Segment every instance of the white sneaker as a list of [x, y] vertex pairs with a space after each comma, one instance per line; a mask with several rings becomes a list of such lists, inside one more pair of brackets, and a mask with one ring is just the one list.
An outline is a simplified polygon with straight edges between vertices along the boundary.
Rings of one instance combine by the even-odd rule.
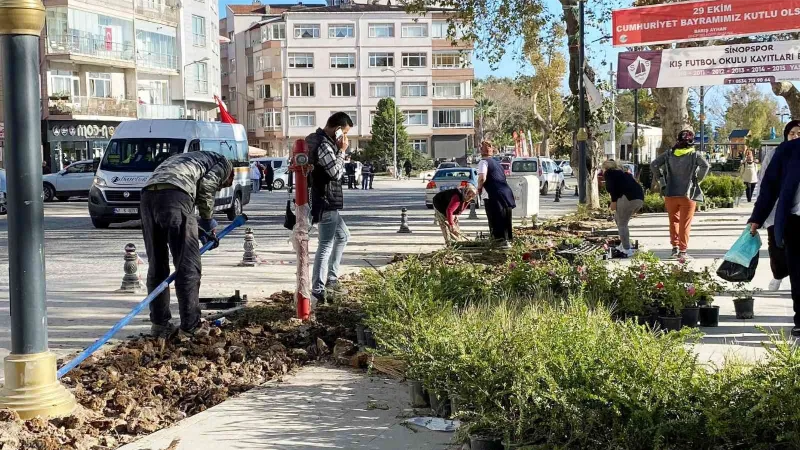
[[633, 248], [631, 248], [627, 250], [623, 250], [624, 253], [626, 253], [628, 258], [630, 258], [634, 256], [636, 252], [637, 251]]
[[783, 281], [778, 279], [774, 279], [770, 281], [768, 288], [769, 291], [779, 291], [781, 287], [782, 282]]

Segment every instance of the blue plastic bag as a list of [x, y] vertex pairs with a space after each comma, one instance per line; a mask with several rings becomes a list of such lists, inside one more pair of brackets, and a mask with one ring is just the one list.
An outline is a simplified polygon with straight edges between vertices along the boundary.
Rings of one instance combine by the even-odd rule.
[[760, 250], [762, 243], [760, 235], [757, 232], [754, 236], [750, 232], [750, 226], [748, 225], [737, 240], [725, 255], [724, 260], [746, 267], [750, 266], [753, 258], [757, 256]]

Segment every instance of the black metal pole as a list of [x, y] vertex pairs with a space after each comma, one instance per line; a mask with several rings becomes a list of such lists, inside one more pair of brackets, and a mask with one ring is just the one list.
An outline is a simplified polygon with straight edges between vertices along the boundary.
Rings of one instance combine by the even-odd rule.
[[634, 163], [638, 171], [638, 166], [640, 162], [638, 146], [638, 136], [639, 114], [639, 89], [634, 89], [634, 119], [633, 142], [633, 155]]
[[7, 177], [9, 280], [9, 292], [11, 320], [11, 351], [15, 354], [33, 354], [47, 351], [46, 291], [45, 286], [43, 203], [42, 188], [39, 75], [39, 37], [31, 35], [5, 35], [0, 38], [2, 49], [3, 90], [5, 94], [4, 115], [6, 122], [6, 142], [4, 154]]
[[587, 134], [586, 127], [585, 102], [585, 89], [583, 80], [585, 60], [585, 9], [584, 0], [579, 0], [579, 35], [580, 43], [578, 69], [579, 95], [579, 114], [580, 128], [578, 133], [579, 155], [579, 178], [578, 182], [579, 190], [579, 204], [587, 204], [587, 179], [588, 177], [586, 147]]

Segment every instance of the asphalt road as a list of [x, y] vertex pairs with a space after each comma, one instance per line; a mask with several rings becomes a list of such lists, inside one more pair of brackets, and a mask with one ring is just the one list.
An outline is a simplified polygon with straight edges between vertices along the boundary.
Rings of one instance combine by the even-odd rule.
[[[141, 257], [146, 260], [141, 232], [137, 221], [115, 226], [105, 230], [94, 229], [91, 225], [85, 199], [48, 203], [45, 207], [46, 272], [48, 299], [48, 327], [50, 347], [61, 355], [87, 347], [138, 303], [147, 294], [117, 294], [123, 276], [124, 248], [127, 243], [133, 243]], [[374, 191], [345, 190], [345, 218], [352, 235], [343, 260], [343, 270], [349, 272], [373, 264], [377, 266], [387, 263], [396, 253], [418, 253], [434, 250], [443, 244], [441, 233], [433, 221], [433, 213], [424, 207], [424, 181], [397, 181], [377, 179]], [[242, 258], [244, 229], [238, 230], [222, 241], [220, 247], [204, 256], [201, 296], [230, 296], [237, 289], [254, 301], [283, 289], [293, 290], [295, 283], [295, 254], [288, 241], [290, 233], [282, 225], [288, 193], [284, 191], [269, 193], [262, 191], [245, 208], [256, 237], [261, 265], [251, 268], [237, 267]], [[0, 216], [0, 347], [0, 357], [5, 357], [10, 347], [10, 321], [8, 297], [7, 217]], [[575, 198], [569, 195], [560, 203], [553, 203], [553, 193], [541, 198], [541, 217], [563, 214], [575, 209]], [[145, 313], [118, 334], [118, 338], [145, 332], [150, 328]], [[478, 220], [462, 219], [462, 227], [469, 233], [489, 230], [482, 212]], [[400, 210], [404, 207], [408, 209], [411, 234], [396, 234], [400, 224]], [[312, 233], [310, 248], [313, 256], [316, 246], [316, 234]], [[140, 276], [144, 282], [147, 267], [145, 263], [140, 266]], [[220, 226], [227, 225], [224, 215], [218, 215]], [[177, 306], [173, 295], [173, 315], [177, 320]]]

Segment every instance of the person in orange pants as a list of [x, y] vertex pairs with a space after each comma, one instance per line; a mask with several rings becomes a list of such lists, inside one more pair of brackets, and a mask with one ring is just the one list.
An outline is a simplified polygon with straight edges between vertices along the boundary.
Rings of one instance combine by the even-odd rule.
[[694, 144], [694, 133], [688, 129], [679, 133], [676, 144], [672, 149], [661, 154], [651, 163], [652, 173], [657, 176], [663, 193], [665, 197], [665, 205], [668, 212], [670, 224], [670, 235], [673, 258], [686, 258], [691, 224], [696, 206], [696, 201], [702, 201], [703, 195], [699, 185], [708, 172], [710, 167], [707, 161], [700, 155], [695, 152]]

